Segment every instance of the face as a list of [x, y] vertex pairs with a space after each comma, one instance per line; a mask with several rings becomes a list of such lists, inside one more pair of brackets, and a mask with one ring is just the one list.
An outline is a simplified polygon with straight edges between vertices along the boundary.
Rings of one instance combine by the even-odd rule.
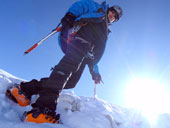
[[116, 19], [116, 13], [112, 11], [109, 11], [108, 16], [108, 18], [111, 23], [115, 21]]

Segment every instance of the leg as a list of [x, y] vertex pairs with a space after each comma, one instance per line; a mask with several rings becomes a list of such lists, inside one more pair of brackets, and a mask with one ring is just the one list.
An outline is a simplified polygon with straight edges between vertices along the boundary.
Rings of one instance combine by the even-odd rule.
[[43, 84], [47, 81], [48, 78], [43, 78], [39, 81], [35, 79], [34, 79], [29, 82], [23, 82], [20, 84], [21, 88], [22, 91], [26, 93], [26, 94], [30, 96], [38, 94], [41, 89]]
[[56, 109], [57, 100], [59, 96], [60, 91], [63, 89], [73, 74], [78, 71], [82, 64], [86, 56], [90, 49], [90, 47], [88, 43], [80, 42], [82, 41], [78, 40], [72, 39], [74, 40], [71, 40], [69, 45], [67, 49], [67, 51], [65, 55], [61, 60], [58, 65], [56, 65], [54, 69], [46, 83], [42, 86], [42, 90], [39, 92], [40, 96], [34, 104], [32, 104], [33, 108], [38, 108], [42, 109], [47, 108], [51, 110], [51, 111], [55, 111]]
[[[42, 85], [46, 83], [44, 82], [47, 82], [48, 78], [43, 78], [39, 81], [35, 79], [34, 79], [29, 82], [21, 82], [21, 84], [16, 86], [12, 86], [11, 88], [7, 90], [8, 94], [7, 94], [10, 99], [17, 103], [21, 106], [25, 106], [29, 105], [29, 103], [31, 99], [32, 95], [34, 95], [39, 94], [39, 93], [42, 89]], [[65, 86], [64, 89], [67, 89], [74, 88], [77, 83], [78, 82], [85, 67], [86, 63], [84, 61], [80, 67], [78, 71], [74, 73], [72, 73], [72, 75]], [[17, 88], [18, 92], [16, 96], [16, 91], [12, 91], [15, 89], [16, 90]]]
[[75, 87], [81, 76], [83, 72], [86, 65], [86, 62], [84, 61], [77, 72], [73, 73], [72, 74], [72, 75], [65, 86], [64, 89], [70, 89]]
[[39, 81], [38, 81], [34, 79], [32, 81], [28, 82], [21, 82], [21, 84], [17, 84], [8, 88], [6, 91], [6, 93], [7, 97], [11, 99], [13, 101], [21, 106], [26, 106], [30, 104], [31, 99], [32, 95], [38, 94], [41, 89], [42, 84], [47, 80], [47, 78], [43, 78]]

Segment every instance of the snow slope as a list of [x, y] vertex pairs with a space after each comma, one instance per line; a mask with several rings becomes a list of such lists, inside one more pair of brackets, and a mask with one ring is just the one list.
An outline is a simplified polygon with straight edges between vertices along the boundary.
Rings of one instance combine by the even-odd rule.
[[[170, 128], [170, 115], [166, 114], [162, 114], [159, 118], [158, 122], [155, 126], [151, 126], [147, 120], [139, 113], [133, 110], [126, 109], [112, 104], [97, 98], [97, 99], [92, 98], [94, 97], [88, 97], [76, 96], [73, 92], [65, 91], [60, 95], [58, 107], [57, 112], [61, 114], [61, 118], [63, 122], [63, 125], [59, 124], [50, 124], [46, 123], [44, 124], [28, 123], [24, 123], [20, 121], [20, 117], [22, 116], [23, 112], [31, 109], [31, 107], [30, 106], [26, 107], [21, 107], [6, 98], [5, 93], [7, 87], [15, 83], [19, 83], [24, 80], [16, 77], [0, 69], [0, 116], [0, 128], [56, 128], [151, 128], [149, 127], [156, 128]], [[36, 96], [34, 96], [32, 101], [33, 103], [35, 98], [36, 100]]]

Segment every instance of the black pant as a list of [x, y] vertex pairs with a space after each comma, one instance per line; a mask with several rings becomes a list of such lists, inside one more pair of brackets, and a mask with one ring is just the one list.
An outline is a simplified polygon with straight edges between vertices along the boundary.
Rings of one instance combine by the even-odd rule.
[[[36, 108], [37, 107], [41, 109], [43, 109], [47, 108], [53, 111], [55, 111], [58, 97], [59, 97], [59, 94], [62, 89], [74, 88], [77, 83], [78, 82], [87, 62], [87, 57], [86, 59], [87, 54], [91, 49], [91, 44], [87, 43], [87, 41], [83, 42], [83, 40], [76, 39], [72, 39], [69, 44], [65, 55], [61, 60], [58, 65], [56, 65], [49, 78], [46, 78], [42, 79], [39, 81], [34, 80], [30, 82], [21, 84], [24, 92], [25, 89], [25, 92], [32, 95], [35, 94], [39, 94], [40, 96], [34, 104], [31, 105]], [[30, 86], [31, 84], [29, 83], [33, 83], [32, 86]]]
[[[42, 89], [42, 85], [46, 83], [48, 79], [47, 77], [45, 78], [41, 78], [40, 81], [39, 81], [35, 79], [34, 79], [29, 82], [27, 82], [21, 83], [21, 87], [24, 92], [30, 96], [39, 94], [39, 93]], [[72, 75], [65, 86], [64, 89], [71, 89], [75, 87], [81, 76], [85, 67], [86, 63], [83, 63], [77, 72], [73, 73]]]

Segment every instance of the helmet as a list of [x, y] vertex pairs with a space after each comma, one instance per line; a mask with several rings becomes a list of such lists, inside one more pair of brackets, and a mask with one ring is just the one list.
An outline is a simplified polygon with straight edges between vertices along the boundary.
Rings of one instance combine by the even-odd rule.
[[118, 6], [116, 5], [108, 8], [108, 11], [112, 11], [116, 13], [116, 21], [117, 21], [122, 17], [122, 13], [123, 13], [121, 8]]

